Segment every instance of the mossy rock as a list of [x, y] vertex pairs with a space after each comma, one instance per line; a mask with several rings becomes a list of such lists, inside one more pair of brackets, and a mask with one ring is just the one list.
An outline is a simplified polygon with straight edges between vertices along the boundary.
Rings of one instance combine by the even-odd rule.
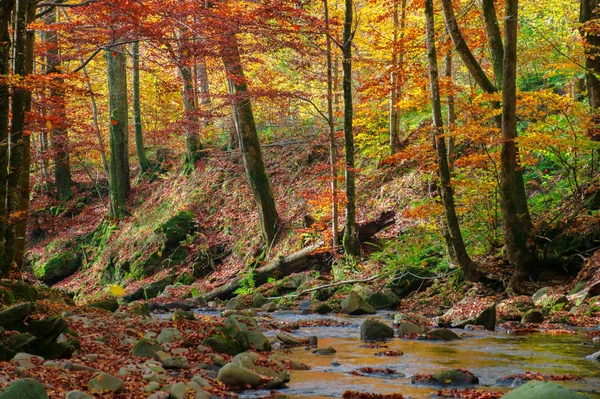
[[33, 379], [26, 378], [28, 379], [20, 379], [12, 382], [6, 390], [0, 394], [0, 399], [47, 399], [48, 395], [43, 384]]
[[566, 388], [558, 384], [546, 382], [535, 381], [524, 385], [512, 391], [503, 397], [505, 399], [588, 399], [588, 396], [576, 392]]
[[386, 286], [389, 288], [401, 299], [406, 297], [413, 292], [420, 288], [424, 289], [425, 288], [432, 284], [432, 280], [428, 279], [423, 279], [423, 277], [432, 277], [433, 275], [431, 271], [425, 268], [413, 267], [409, 267], [404, 269], [397, 271], [395, 278]]
[[88, 306], [93, 308], [97, 308], [106, 310], [110, 312], [114, 312], [119, 308], [119, 304], [117, 300], [113, 298], [108, 299], [95, 301], [89, 304]]
[[160, 226], [158, 230], [162, 231], [165, 235], [166, 241], [166, 245], [173, 247], [186, 238], [187, 234], [193, 232], [196, 228], [194, 219], [195, 217], [192, 211], [181, 211]]
[[80, 267], [82, 263], [82, 258], [80, 254], [76, 254], [70, 250], [62, 253], [55, 255], [43, 264], [41, 265], [34, 265], [33, 271], [36, 278], [48, 285], [52, 285], [75, 273]]
[[[38, 297], [38, 291], [33, 287], [27, 284], [22, 281], [16, 280], [0, 280], [0, 304], [11, 304], [22, 301], [27, 302], [33, 302], [37, 301]], [[3, 299], [6, 298], [12, 302], [4, 302]], [[6, 297], [2, 297], [3, 293], [5, 293]]]
[[177, 283], [183, 285], [189, 285], [193, 284], [196, 280], [196, 278], [189, 272], [185, 272], [180, 275], [177, 278], [175, 282], [177, 285]]
[[218, 353], [225, 353], [234, 356], [250, 349], [250, 344], [246, 335], [229, 326], [217, 328], [217, 333], [211, 336], [203, 341], [204, 345], [208, 346]]

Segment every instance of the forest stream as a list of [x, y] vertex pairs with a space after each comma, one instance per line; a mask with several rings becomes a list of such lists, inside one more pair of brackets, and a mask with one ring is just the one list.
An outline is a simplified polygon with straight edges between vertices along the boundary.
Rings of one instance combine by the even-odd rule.
[[[277, 350], [283, 355], [310, 366], [310, 371], [292, 371], [288, 388], [277, 390], [287, 398], [341, 398], [344, 392], [348, 390], [382, 394], [399, 393], [411, 398], [431, 398], [440, 388], [411, 383], [411, 377], [417, 374], [429, 374], [448, 369], [467, 369], [480, 379], [480, 385], [469, 387], [495, 391], [507, 391], [514, 387], [497, 382], [503, 377], [529, 372], [547, 375], [562, 375], [569, 374], [584, 378], [580, 381], [565, 381], [561, 383], [571, 388], [585, 393], [591, 398], [600, 398], [600, 370], [597, 363], [584, 357], [596, 351], [584, 329], [577, 330], [575, 334], [540, 334], [512, 335], [502, 331], [493, 332], [454, 330], [464, 339], [450, 342], [400, 339], [396, 338], [386, 342], [383, 348], [367, 347], [359, 338], [360, 324], [367, 318], [362, 316], [328, 315], [299, 315], [288, 311], [261, 315], [278, 322], [313, 321], [317, 324], [325, 319], [350, 323], [343, 326], [327, 326], [305, 327], [291, 332], [294, 336], [301, 337], [318, 336], [320, 348], [331, 346], [338, 352], [331, 355], [318, 355], [311, 352], [315, 349], [301, 347]], [[360, 376], [349, 373], [362, 367], [387, 368], [394, 370], [398, 374]], [[243, 391], [240, 398], [261, 398], [270, 395], [270, 391]], [[391, 324], [393, 312], [378, 313], [376, 317]], [[394, 351], [403, 352], [403, 356], [376, 356], [382, 351]], [[200, 311], [204, 315], [213, 315], [216, 313]], [[274, 331], [266, 331], [265, 335], [272, 336]]]

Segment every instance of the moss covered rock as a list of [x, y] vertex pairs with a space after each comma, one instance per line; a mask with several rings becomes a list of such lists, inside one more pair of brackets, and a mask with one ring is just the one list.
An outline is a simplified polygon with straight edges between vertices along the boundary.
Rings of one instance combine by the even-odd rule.
[[173, 247], [186, 238], [187, 234], [193, 232], [195, 229], [194, 214], [190, 211], [181, 211], [174, 216], [158, 228], [165, 234], [166, 240], [166, 245]]
[[581, 394], [554, 383], [535, 381], [524, 385], [512, 391], [503, 397], [505, 399], [587, 399], [588, 396]]
[[37, 278], [46, 284], [50, 285], [54, 284], [75, 273], [80, 267], [82, 263], [82, 256], [71, 251], [65, 251], [50, 258], [49, 260], [42, 264], [34, 265], [33, 270], [35, 277]]

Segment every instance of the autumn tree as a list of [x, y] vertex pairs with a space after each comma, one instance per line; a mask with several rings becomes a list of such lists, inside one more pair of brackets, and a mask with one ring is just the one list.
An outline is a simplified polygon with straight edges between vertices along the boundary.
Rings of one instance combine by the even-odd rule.
[[56, 188], [57, 198], [61, 200], [65, 200], [70, 199], [73, 195], [71, 187], [72, 183], [70, 162], [69, 145], [69, 141], [66, 123], [66, 108], [64, 88], [64, 80], [61, 76], [61, 57], [59, 49], [57, 34], [54, 26], [57, 21], [57, 14], [58, 10], [55, 8], [49, 11], [44, 17], [44, 22], [48, 25], [48, 29], [44, 33], [44, 40], [48, 47], [46, 55], [46, 75], [53, 77], [53, 81], [50, 87], [50, 105], [52, 114], [48, 120], [48, 125], [51, 144], [53, 152], [54, 179]]
[[[10, 98], [9, 93], [10, 86], [8, 81], [1, 81], [0, 84], [0, 278], [7, 276], [10, 268], [10, 264], [4, 256], [5, 248], [5, 232], [7, 224], [6, 202], [7, 198], [8, 159], [9, 155], [8, 149], [9, 133]], [[15, 0], [2, 0], [0, 3], [0, 75], [7, 77], [10, 69], [10, 49], [11, 39], [9, 30], [12, 13], [15, 4]]]
[[342, 65], [343, 71], [344, 129], [345, 161], [346, 214], [346, 221], [343, 239], [343, 246], [346, 253], [350, 255], [358, 255], [359, 251], [359, 245], [357, 236], [356, 215], [356, 190], [355, 183], [356, 175], [354, 153], [353, 114], [352, 85], [352, 42], [354, 34], [353, 27], [353, 23], [354, 5], [352, 0], [345, 0], [345, 13], [343, 33], [341, 47], [343, 55], [343, 61]]
[[126, 76], [127, 72], [127, 60], [125, 44], [115, 44], [104, 52], [107, 64], [110, 113], [110, 160], [109, 164], [110, 178], [109, 190], [110, 194], [110, 216], [117, 218], [122, 218], [127, 214], [126, 201], [130, 188], [128, 146], [128, 101]]
[[[585, 56], [586, 78], [587, 89], [590, 106], [594, 109], [600, 108], [600, 49], [600, 33], [597, 28], [598, 18], [598, 0], [580, 0], [580, 11], [579, 22], [582, 24], [579, 30], [583, 40]], [[600, 139], [600, 135], [596, 138]]]
[[139, 41], [135, 41], [132, 45], [132, 86], [133, 108], [134, 118], [135, 138], [136, 152], [141, 173], [145, 173], [149, 170], [150, 166], [144, 146], [143, 134], [142, 117], [140, 95], [140, 72], [139, 49]]
[[240, 148], [242, 153], [246, 174], [251, 187], [258, 210], [263, 240], [267, 247], [275, 240], [279, 226], [279, 218], [267, 173], [265, 167], [250, 98], [242, 65], [236, 33], [233, 31], [228, 33], [226, 40], [222, 45], [222, 58], [227, 77], [231, 83], [233, 95], [233, 104]]
[[[25, 250], [27, 224], [29, 212], [30, 148], [30, 135], [26, 128], [26, 116], [31, 106], [31, 89], [18, 84], [14, 89], [12, 97], [12, 115], [9, 145], [10, 143], [9, 170], [7, 181], [9, 190], [7, 197], [6, 213], [9, 218], [6, 228], [5, 237], [5, 246], [2, 263], [2, 270], [9, 270], [13, 267], [20, 271], [23, 265]], [[35, 32], [27, 29], [27, 24], [35, 19], [36, 1], [20, 0], [16, 2], [14, 36], [14, 51], [13, 72], [22, 79], [33, 72], [33, 51]]]
[[430, 80], [430, 89], [433, 118], [433, 132], [436, 152], [441, 195], [449, 244], [456, 260], [466, 278], [472, 281], [480, 281], [485, 280], [484, 275], [479, 271], [476, 263], [472, 261], [466, 250], [459, 224], [458, 217], [456, 213], [453, 189], [448, 161], [446, 141], [444, 135], [444, 123], [442, 117], [441, 102], [437, 56], [435, 41], [433, 0], [425, 0], [426, 32], [427, 51], [428, 57]]
[[[513, 84], [503, 96], [503, 116], [501, 121], [498, 117], [494, 123], [502, 129], [500, 196], [503, 221], [503, 234], [509, 260], [516, 270], [516, 275], [531, 274], [535, 259], [529, 245], [532, 229], [532, 225], [528, 207], [522, 170], [519, 164], [519, 154], [516, 141], [517, 134], [516, 125], [516, 110], [516, 8], [512, 1], [507, 1], [503, 50], [500, 52], [501, 39], [498, 35], [497, 18], [492, 0], [485, 0], [484, 5], [484, 13], [495, 73], [499, 74], [502, 69], [502, 79], [495, 79], [502, 82], [502, 87]], [[493, 94], [500, 90], [489, 78], [471, 51], [459, 28], [451, 0], [441, 0], [442, 7], [447, 28], [455, 48], [473, 78], [484, 92]], [[499, 58], [502, 54], [503, 67], [499, 68]], [[506, 101], [513, 101], [513, 95], [515, 104], [507, 104]], [[499, 107], [497, 103], [491, 103], [495, 107]]]

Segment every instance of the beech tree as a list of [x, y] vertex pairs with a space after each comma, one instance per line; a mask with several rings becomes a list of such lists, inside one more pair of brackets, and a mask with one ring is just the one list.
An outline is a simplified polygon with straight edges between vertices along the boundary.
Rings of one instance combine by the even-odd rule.
[[140, 76], [139, 53], [139, 41], [135, 41], [132, 45], [132, 85], [133, 107], [134, 118], [135, 138], [136, 152], [141, 173], [143, 174], [149, 170], [150, 166], [144, 146], [142, 120], [140, 98]]
[[343, 246], [346, 253], [350, 255], [358, 255], [359, 251], [359, 246], [357, 234], [356, 217], [356, 191], [355, 182], [356, 176], [354, 154], [353, 113], [352, 86], [352, 42], [354, 34], [353, 29], [353, 15], [355, 11], [352, 0], [345, 0], [345, 13], [343, 33], [341, 47], [343, 55], [343, 88], [344, 110], [344, 125], [345, 166], [346, 210], [346, 220], [343, 241]]
[[242, 66], [236, 32], [228, 32], [227, 41], [222, 44], [222, 59], [233, 94], [233, 104], [239, 144], [241, 150], [247, 177], [251, 187], [258, 210], [262, 235], [265, 245], [269, 246], [275, 240], [279, 226], [279, 218], [265, 167], [250, 98], [247, 87], [247, 83]]
[[[10, 87], [8, 82], [0, 82], [0, 278], [7, 277], [10, 267], [10, 263], [4, 255], [5, 249], [5, 234], [7, 223], [6, 202], [7, 198], [8, 160], [9, 154], [8, 150], [9, 128], [10, 100]], [[15, 0], [2, 0], [0, 3], [0, 75], [7, 76], [10, 68], [10, 59], [11, 39], [9, 30], [12, 13], [15, 4]]]
[[[491, 35], [488, 40], [492, 51], [492, 60], [496, 74], [502, 70], [502, 87], [512, 84], [507, 93], [503, 93], [503, 119], [497, 118], [495, 122], [502, 132], [500, 196], [503, 224], [503, 234], [509, 260], [516, 270], [513, 287], [520, 276], [532, 273], [535, 259], [529, 245], [532, 228], [531, 218], [529, 213], [522, 170], [519, 164], [519, 153], [516, 141], [517, 134], [516, 125], [516, 36], [517, 22], [516, 11], [518, 7], [511, 1], [507, 0], [503, 52], [498, 51], [502, 39], [496, 34], [500, 31], [493, 26], [497, 24], [496, 12], [492, 12], [493, 1], [485, 0], [484, 4], [486, 29]], [[455, 48], [473, 78], [484, 92], [494, 94], [500, 89], [494, 85], [472, 53], [462, 35], [455, 16], [451, 0], [441, 0], [445, 23]], [[503, 66], [499, 68], [499, 58], [502, 54]], [[513, 105], [505, 103], [507, 101], [515, 101]], [[513, 112], [514, 122], [508, 112]], [[491, 106], [498, 107], [497, 103]]]
[[50, 29], [44, 33], [44, 40], [48, 46], [46, 57], [46, 74], [53, 77], [53, 83], [50, 88], [50, 97], [53, 114], [49, 121], [49, 132], [53, 155], [54, 176], [57, 196], [58, 199], [63, 200], [70, 199], [73, 195], [71, 187], [72, 183], [70, 162], [68, 133], [66, 125], [66, 109], [64, 87], [64, 79], [60, 78], [61, 70], [61, 59], [56, 31], [51, 26], [57, 22], [57, 9], [54, 8], [44, 16], [45, 23], [49, 25]]
[[435, 40], [433, 0], [425, 0], [426, 34], [426, 38], [430, 80], [430, 90], [433, 119], [433, 135], [435, 144], [441, 195], [444, 212], [447, 239], [456, 260], [466, 278], [472, 281], [485, 281], [485, 276], [478, 269], [477, 265], [468, 255], [461, 232], [455, 206], [454, 196], [444, 134], [444, 124], [442, 116], [437, 55]]
[[[599, 52], [600, 44], [600, 33], [597, 28], [598, 18], [598, 0], [580, 0], [580, 11], [579, 22], [582, 24], [579, 30], [583, 40], [585, 58], [586, 76], [586, 83], [589, 102], [591, 107], [594, 109], [600, 108], [600, 56]], [[600, 140], [600, 134], [596, 134], [596, 140]]]
[[110, 217], [121, 218], [127, 214], [126, 201], [130, 188], [128, 146], [128, 103], [126, 74], [127, 70], [127, 63], [126, 48], [124, 44], [117, 44], [104, 51], [107, 64], [110, 114], [110, 159], [109, 164], [110, 182], [109, 186], [110, 206]]

